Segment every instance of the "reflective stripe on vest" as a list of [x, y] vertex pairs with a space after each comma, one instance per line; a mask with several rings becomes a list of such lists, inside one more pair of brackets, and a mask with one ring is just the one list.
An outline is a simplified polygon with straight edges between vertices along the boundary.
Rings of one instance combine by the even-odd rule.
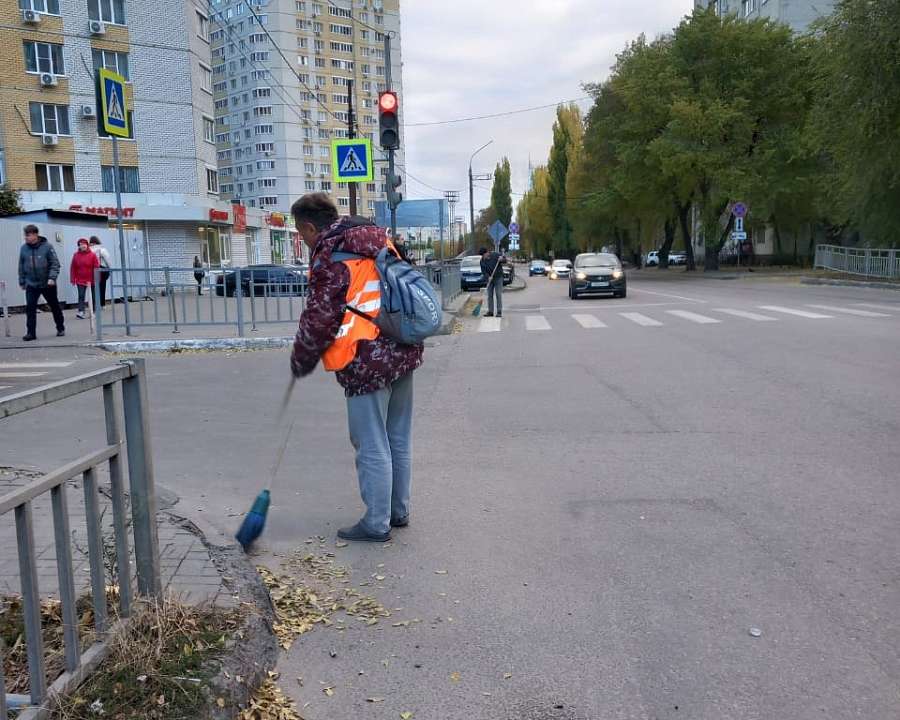
[[[347, 367], [355, 359], [358, 342], [365, 340], [373, 340], [379, 336], [380, 331], [376, 325], [348, 310], [344, 315], [341, 326], [333, 342], [323, 354], [323, 365], [327, 371], [338, 371]], [[350, 282], [346, 297], [346, 304], [369, 315], [378, 316], [381, 306], [380, 280], [374, 259], [348, 260], [344, 261], [350, 273]]]

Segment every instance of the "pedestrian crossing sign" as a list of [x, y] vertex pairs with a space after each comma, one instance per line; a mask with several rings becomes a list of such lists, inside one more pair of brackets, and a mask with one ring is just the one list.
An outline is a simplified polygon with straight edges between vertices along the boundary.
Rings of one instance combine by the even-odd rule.
[[128, 113], [126, 109], [125, 96], [125, 78], [118, 74], [104, 68], [98, 69], [100, 96], [100, 114], [102, 129], [110, 135], [127, 138], [131, 136]]
[[368, 183], [374, 180], [373, 148], [371, 140], [354, 138], [352, 139], [333, 139], [332, 144], [332, 163], [334, 182], [343, 182]]

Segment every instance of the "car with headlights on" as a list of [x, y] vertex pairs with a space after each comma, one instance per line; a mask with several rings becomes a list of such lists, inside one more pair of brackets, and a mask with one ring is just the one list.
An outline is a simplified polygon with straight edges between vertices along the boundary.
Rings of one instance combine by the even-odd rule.
[[535, 259], [531, 261], [529, 268], [529, 276], [540, 275], [546, 275], [548, 270], [548, 264], [545, 260], [539, 259]]
[[558, 259], [553, 261], [549, 269], [549, 279], [554, 280], [563, 278], [567, 278], [571, 275], [572, 267], [572, 261], [565, 259]]
[[625, 273], [617, 256], [610, 253], [585, 253], [576, 256], [574, 267], [569, 280], [569, 297], [574, 300], [584, 295], [611, 294], [615, 297], [626, 297], [627, 290]]

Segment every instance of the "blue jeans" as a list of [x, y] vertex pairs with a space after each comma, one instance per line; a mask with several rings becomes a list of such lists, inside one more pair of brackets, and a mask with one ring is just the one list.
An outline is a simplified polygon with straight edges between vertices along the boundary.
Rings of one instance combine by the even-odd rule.
[[497, 315], [502, 315], [503, 309], [503, 302], [502, 298], [503, 292], [503, 283], [502, 268], [498, 267], [494, 277], [487, 287], [488, 302], [489, 308], [488, 312], [495, 315], [495, 307]]
[[364, 395], [349, 397], [347, 401], [350, 438], [356, 453], [356, 465], [361, 497], [367, 509], [362, 522], [371, 533], [387, 533], [390, 529], [390, 520], [403, 518], [409, 514], [412, 451], [411, 438], [413, 402], [413, 373], [409, 373], [384, 389]]

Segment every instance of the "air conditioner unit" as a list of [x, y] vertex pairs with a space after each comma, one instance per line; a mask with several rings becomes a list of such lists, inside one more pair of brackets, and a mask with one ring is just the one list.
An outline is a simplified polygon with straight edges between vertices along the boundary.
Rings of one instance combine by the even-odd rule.
[[45, 147], [51, 147], [59, 145], [59, 137], [56, 135], [52, 135], [46, 134], [41, 136], [42, 138], [42, 145]]
[[42, 18], [40, 13], [32, 9], [26, 9], [22, 11], [22, 18], [23, 22], [31, 24], [39, 24]]
[[94, 105], [90, 105], [86, 104], [81, 106], [81, 116], [84, 118], [96, 118], [96, 108]]
[[94, 35], [102, 35], [106, 34], [106, 26], [104, 22], [97, 20], [91, 20], [89, 23], [89, 32]]
[[58, 85], [58, 81], [56, 76], [51, 73], [41, 73], [40, 78], [41, 85], [45, 87], [53, 87]]

